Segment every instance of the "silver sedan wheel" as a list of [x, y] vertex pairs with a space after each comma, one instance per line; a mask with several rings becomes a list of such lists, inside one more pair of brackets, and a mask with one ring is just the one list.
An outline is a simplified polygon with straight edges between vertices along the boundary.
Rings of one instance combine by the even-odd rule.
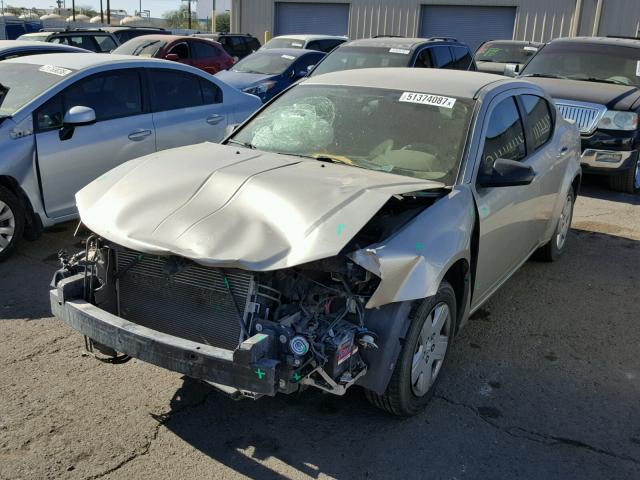
[[8, 205], [0, 200], [0, 252], [7, 248], [13, 239], [15, 228], [15, 217], [13, 212]]
[[570, 227], [572, 215], [573, 203], [571, 195], [567, 195], [565, 202], [559, 221], [557, 229], [556, 238], [556, 246], [558, 250], [562, 250], [566, 240]]
[[441, 369], [450, 342], [452, 321], [450, 309], [446, 303], [442, 302], [434, 307], [426, 318], [419, 336], [415, 352], [413, 356], [411, 374], [411, 384], [414, 395], [421, 397], [427, 393], [435, 381]]

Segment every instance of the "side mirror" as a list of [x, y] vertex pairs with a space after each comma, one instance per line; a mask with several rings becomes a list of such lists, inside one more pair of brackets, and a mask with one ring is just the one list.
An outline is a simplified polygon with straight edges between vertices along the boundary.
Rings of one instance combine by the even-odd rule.
[[503, 74], [506, 76], [511, 77], [517, 77], [519, 72], [520, 66], [521, 65], [513, 63], [509, 63], [505, 65]]
[[520, 162], [506, 159], [497, 159], [494, 164], [491, 174], [484, 174], [479, 176], [478, 181], [479, 185], [484, 188], [497, 187], [518, 186], [527, 185], [531, 183], [535, 177], [535, 173], [532, 167], [524, 164]]
[[96, 123], [96, 116], [95, 111], [91, 108], [83, 106], [74, 106], [68, 110], [63, 119], [63, 125], [59, 132], [59, 137], [61, 141], [68, 140], [72, 137], [76, 127], [86, 126]]
[[174, 61], [179, 61], [179, 57], [177, 54], [173, 53], [170, 53], [165, 56], [166, 61], [167, 60]]

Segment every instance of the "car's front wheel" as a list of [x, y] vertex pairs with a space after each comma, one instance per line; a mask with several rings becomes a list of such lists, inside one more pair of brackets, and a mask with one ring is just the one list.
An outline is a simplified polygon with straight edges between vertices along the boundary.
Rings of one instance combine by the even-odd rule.
[[443, 281], [435, 295], [423, 301], [414, 314], [395, 368], [386, 391], [382, 396], [367, 390], [366, 395], [369, 401], [376, 406], [398, 416], [410, 416], [419, 413], [425, 406], [433, 395], [436, 386], [446, 362], [455, 331], [456, 317], [456, 299], [454, 290], [447, 281]]
[[631, 168], [619, 174], [611, 176], [609, 181], [611, 190], [627, 193], [636, 193], [640, 191], [640, 158], [635, 160], [635, 165]]
[[549, 242], [538, 249], [535, 256], [539, 260], [550, 262], [557, 260], [564, 251], [566, 247], [567, 239], [569, 233], [572, 220], [575, 198], [573, 188], [569, 188], [569, 192], [565, 198], [564, 205], [553, 236]]
[[24, 227], [24, 211], [18, 198], [10, 191], [0, 185], [0, 262], [8, 257], [14, 249], [18, 240], [22, 235]]

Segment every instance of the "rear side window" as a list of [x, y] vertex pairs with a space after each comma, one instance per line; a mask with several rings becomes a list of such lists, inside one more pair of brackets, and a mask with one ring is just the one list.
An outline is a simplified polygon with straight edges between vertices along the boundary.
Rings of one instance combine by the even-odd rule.
[[202, 78], [200, 78], [200, 85], [202, 90], [203, 102], [206, 106], [207, 105], [218, 103], [222, 103], [223, 98], [221, 89], [213, 83]]
[[500, 102], [493, 110], [490, 117], [483, 152], [481, 169], [484, 174], [491, 174], [495, 161], [499, 158], [518, 161], [524, 159], [526, 155], [525, 141], [523, 124], [514, 97], [508, 97]]
[[185, 43], [179, 43], [170, 48], [170, 50], [166, 53], [171, 54], [177, 54], [179, 59], [186, 59], [190, 58], [189, 46]]
[[117, 48], [115, 41], [109, 36], [105, 35], [98, 35], [94, 37], [94, 38], [100, 49], [99, 51], [104, 53], [108, 53]]
[[537, 150], [546, 143], [551, 138], [553, 129], [553, 123], [548, 102], [543, 98], [536, 95], [521, 95], [521, 97], [527, 119], [528, 136], [531, 140], [533, 151]]
[[203, 97], [200, 84], [200, 77], [184, 72], [165, 70], [154, 70], [149, 70], [149, 75], [152, 93], [152, 107], [155, 112], [166, 111], [199, 106], [203, 105]]
[[459, 46], [451, 46], [451, 50], [453, 58], [453, 68], [460, 70], [468, 70], [473, 61], [472, 56], [470, 52], [467, 48]]
[[86, 36], [79, 35], [77, 36], [65, 36], [55, 37], [49, 41], [52, 43], [56, 43], [69, 45], [95, 52], [100, 52], [102, 51], [96, 43], [92, 37], [85, 35]]
[[218, 56], [220, 53], [218, 49], [213, 43], [209, 44], [203, 41], [194, 41], [196, 42], [191, 42], [191, 46], [194, 58], [199, 59], [210, 59]]
[[85, 106], [94, 109], [97, 122], [141, 114], [143, 109], [139, 74], [134, 70], [128, 69], [111, 71], [98, 74], [80, 80], [51, 99], [36, 112], [36, 124], [39, 132], [61, 127], [64, 114], [73, 106]]
[[436, 68], [450, 69], [453, 68], [453, 59], [450, 50], [448, 46], [435, 46], [430, 48], [435, 69]]
[[258, 50], [261, 46], [258, 40], [254, 38], [247, 38], [247, 46], [249, 50], [249, 51], [253, 51]]

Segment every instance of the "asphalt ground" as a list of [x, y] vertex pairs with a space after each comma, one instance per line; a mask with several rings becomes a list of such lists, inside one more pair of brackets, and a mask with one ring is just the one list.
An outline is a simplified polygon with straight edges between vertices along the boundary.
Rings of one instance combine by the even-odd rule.
[[57, 266], [56, 253], [62, 247], [74, 252], [80, 239], [72, 238], [74, 224], [52, 228], [37, 242], [23, 243], [15, 256], [0, 265], [0, 479], [136, 479], [337, 478], [396, 479], [640, 479], [640, 196], [609, 193], [599, 181], [586, 184], [577, 205], [566, 254], [554, 265], [529, 261], [470, 321], [454, 345], [449, 365], [426, 412], [409, 419], [395, 419], [369, 405], [357, 388], [340, 398], [309, 390], [300, 396], [234, 401], [205, 384], [136, 360], [117, 366], [102, 364], [84, 352], [82, 337], [51, 316], [48, 303], [48, 283]]

